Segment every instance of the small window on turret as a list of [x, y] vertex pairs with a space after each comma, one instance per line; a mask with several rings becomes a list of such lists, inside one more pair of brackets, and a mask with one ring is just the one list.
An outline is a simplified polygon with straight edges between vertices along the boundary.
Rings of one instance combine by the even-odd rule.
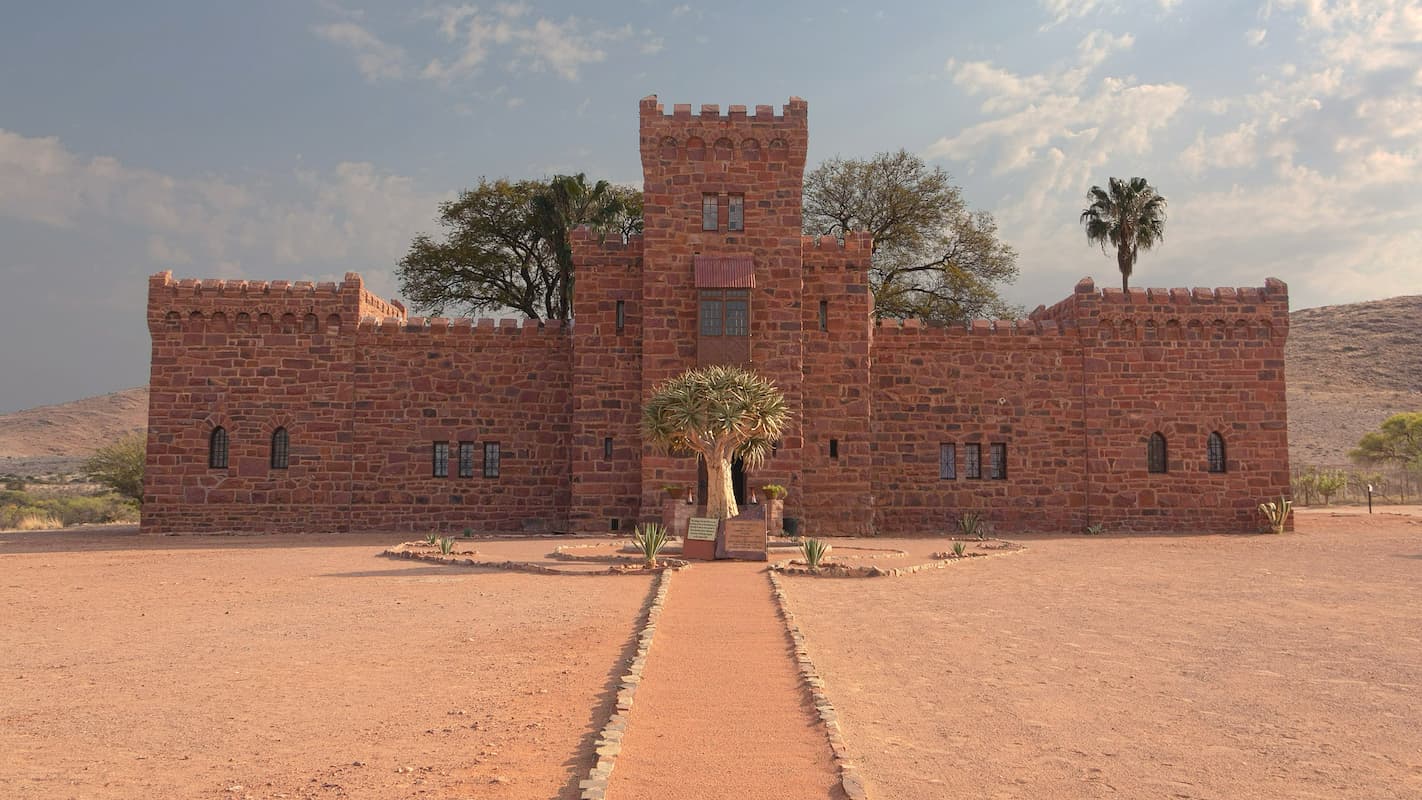
[[718, 196], [714, 194], [703, 194], [703, 210], [702, 229], [710, 231], [718, 230], [719, 226], [719, 209]]
[[731, 231], [744, 231], [744, 195], [729, 195], [728, 222], [728, 229]]

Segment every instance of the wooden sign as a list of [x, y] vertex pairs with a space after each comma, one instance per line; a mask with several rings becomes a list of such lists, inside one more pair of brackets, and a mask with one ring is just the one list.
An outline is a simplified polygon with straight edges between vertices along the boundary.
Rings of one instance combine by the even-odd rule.
[[737, 558], [765, 559], [767, 550], [766, 522], [763, 518], [746, 519], [732, 518], [724, 521], [725, 541], [724, 548], [727, 555]]
[[696, 541], [715, 541], [717, 532], [718, 520], [714, 518], [706, 518], [692, 517], [688, 523], [686, 539]]

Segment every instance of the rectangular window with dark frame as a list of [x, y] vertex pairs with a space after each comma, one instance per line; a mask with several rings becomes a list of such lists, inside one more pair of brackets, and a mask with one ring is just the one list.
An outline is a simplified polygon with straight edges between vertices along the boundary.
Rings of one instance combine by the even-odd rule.
[[703, 194], [702, 225], [702, 229], [708, 231], [714, 231], [719, 229], [719, 199], [717, 195], [713, 194]]
[[965, 477], [969, 479], [982, 479], [981, 464], [981, 445], [978, 443], [967, 443], [965, 446]]
[[462, 478], [472, 478], [474, 475], [474, 443], [469, 441], [459, 441], [458, 458], [458, 475]]
[[625, 300], [617, 300], [615, 310], [615, 328], [618, 333], [623, 332], [625, 327]]
[[828, 300], [822, 300], [819, 302], [818, 321], [818, 327], [820, 331], [828, 331]]
[[603, 441], [603, 454], [605, 459], [611, 459], [613, 456], [613, 441], [612, 437], [605, 437]]
[[449, 446], [448, 442], [435, 442], [433, 445], [433, 454], [432, 475], [435, 477], [448, 477]]
[[1006, 443], [991, 443], [989, 454], [989, 479], [1005, 480], [1007, 476]]
[[940, 480], [955, 480], [957, 476], [956, 473], [956, 445], [952, 443], [940, 443], [939, 465]]
[[483, 446], [484, 453], [483, 464], [483, 477], [488, 478], [498, 478], [500, 475], [500, 465], [501, 457], [500, 444], [497, 442], [485, 442]]
[[742, 289], [705, 289], [700, 291], [700, 334], [705, 337], [718, 336], [747, 336], [749, 332], [749, 291]]
[[839, 443], [837, 439], [829, 439], [829, 457], [836, 460], [839, 456]]
[[744, 195], [730, 195], [728, 199], [729, 204], [728, 209], [728, 230], [733, 231], [744, 231]]

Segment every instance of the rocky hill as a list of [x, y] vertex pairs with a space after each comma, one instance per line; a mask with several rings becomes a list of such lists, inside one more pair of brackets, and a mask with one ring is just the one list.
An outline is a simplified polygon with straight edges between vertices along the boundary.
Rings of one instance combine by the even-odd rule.
[[[1392, 413], [1422, 410], [1422, 296], [1407, 296], [1375, 301], [1292, 311], [1287, 353], [1290, 447], [1293, 465], [1342, 466], [1360, 437]], [[142, 429], [146, 422], [148, 392], [141, 387], [83, 400], [0, 415], [0, 473], [35, 474], [72, 472], [93, 449], [129, 431]]]

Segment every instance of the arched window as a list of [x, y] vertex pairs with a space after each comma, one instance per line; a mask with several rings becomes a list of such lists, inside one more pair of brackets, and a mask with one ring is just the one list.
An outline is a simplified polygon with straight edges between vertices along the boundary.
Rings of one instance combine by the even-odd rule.
[[216, 427], [210, 434], [209, 467], [215, 469], [226, 469], [228, 465], [228, 435], [224, 427]]
[[279, 427], [272, 433], [270, 465], [272, 469], [287, 469], [289, 464], [289, 436], [287, 430], [283, 427]]
[[1208, 471], [1212, 473], [1226, 473], [1226, 453], [1224, 440], [1218, 432], [1212, 432], [1209, 436], [1207, 442], [1207, 449]]
[[1167, 473], [1167, 450], [1165, 437], [1161, 433], [1157, 432], [1152, 434], [1149, 440], [1147, 453], [1148, 473]]

